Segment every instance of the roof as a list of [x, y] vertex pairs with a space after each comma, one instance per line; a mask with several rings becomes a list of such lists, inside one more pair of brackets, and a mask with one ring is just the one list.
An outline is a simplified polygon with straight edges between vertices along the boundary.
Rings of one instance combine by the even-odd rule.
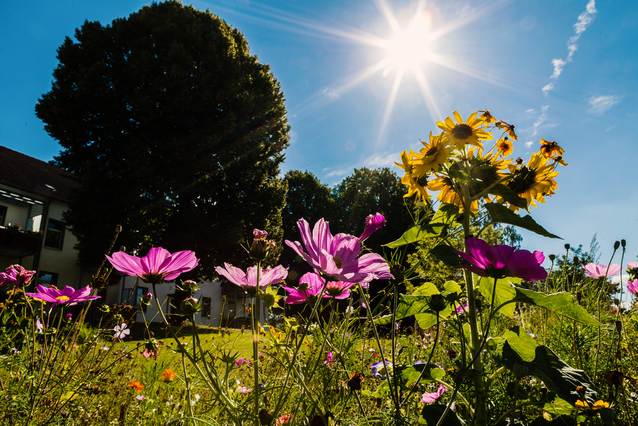
[[55, 199], [61, 201], [68, 201], [72, 192], [79, 186], [78, 180], [71, 174], [59, 168], [38, 159], [34, 158], [0, 145], [0, 184], [50, 199]]

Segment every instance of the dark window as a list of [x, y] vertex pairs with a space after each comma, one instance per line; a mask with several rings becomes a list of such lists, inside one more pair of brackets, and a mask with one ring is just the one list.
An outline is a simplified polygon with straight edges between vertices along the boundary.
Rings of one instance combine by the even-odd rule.
[[58, 274], [56, 273], [44, 271], [40, 271], [38, 275], [38, 281], [43, 283], [50, 284], [57, 284], [58, 282]]
[[5, 224], [6, 217], [7, 211], [7, 207], [2, 205], [0, 205], [0, 226], [4, 226]]
[[141, 299], [148, 289], [144, 287], [137, 287], [136, 290], [135, 296], [135, 300], [133, 306], [137, 306], [136, 307], [140, 304]]
[[205, 318], [210, 318], [211, 316], [211, 298], [209, 297], [202, 297], [202, 299], [201, 316]]
[[53, 219], [49, 219], [47, 225], [45, 240], [45, 246], [52, 248], [61, 249], [63, 248], [65, 229], [65, 225], [63, 222]]

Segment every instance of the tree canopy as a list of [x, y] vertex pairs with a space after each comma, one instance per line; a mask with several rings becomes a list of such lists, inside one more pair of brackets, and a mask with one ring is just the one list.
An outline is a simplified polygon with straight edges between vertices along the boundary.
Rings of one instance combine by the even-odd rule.
[[285, 186], [278, 176], [289, 131], [282, 91], [268, 67], [251, 54], [244, 36], [215, 15], [170, 1], [147, 6], [125, 18], [114, 20], [109, 26], [87, 21], [58, 48], [58, 62], [51, 90], [39, 99], [35, 109], [46, 129], [63, 146], [54, 163], [81, 178], [81, 188], [72, 200], [67, 220], [79, 240], [81, 262], [91, 265], [102, 257], [117, 223], [124, 226], [119, 242], [130, 250], [160, 244], [170, 249], [194, 249], [201, 258], [205, 273], [209, 273], [213, 262], [236, 260], [241, 251], [238, 242], [255, 227], [267, 229], [273, 238], [281, 238], [281, 210], [284, 204]]

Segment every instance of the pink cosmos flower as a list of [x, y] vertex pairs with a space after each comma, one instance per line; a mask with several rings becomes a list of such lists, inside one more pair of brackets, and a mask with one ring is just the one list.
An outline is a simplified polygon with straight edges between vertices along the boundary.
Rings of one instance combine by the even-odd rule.
[[544, 260], [544, 254], [539, 251], [517, 250], [513, 247], [505, 245], [498, 245], [492, 246], [480, 239], [471, 237], [466, 240], [467, 252], [457, 252], [464, 262], [464, 267], [481, 276], [488, 276], [498, 278], [509, 277], [518, 277], [528, 281], [544, 280], [547, 276], [547, 272], [541, 265]]
[[363, 233], [359, 237], [360, 240], [363, 241], [367, 239], [371, 235], [376, 232], [384, 226], [386, 221], [384, 216], [380, 213], [374, 213], [376, 214], [371, 214], [366, 217], [365, 222], [365, 227]]
[[15, 286], [28, 285], [31, 281], [36, 271], [28, 270], [22, 266], [18, 264], [14, 264], [7, 267], [4, 271], [0, 273], [0, 285], [6, 285], [6, 284]]
[[322, 298], [333, 298], [338, 300], [347, 299], [350, 295], [350, 289], [354, 284], [350, 282], [336, 281], [330, 281], [326, 283], [325, 279], [315, 273], [310, 272], [301, 276], [297, 287], [283, 287], [287, 294], [286, 301], [287, 304], [300, 304], [319, 296], [324, 288]]
[[633, 279], [635, 280], [628, 281], [627, 284], [627, 288], [630, 293], [635, 295], [636, 294], [638, 293], [638, 279]]
[[[234, 266], [228, 263], [224, 263], [224, 267], [218, 266], [214, 269], [218, 274], [224, 277], [234, 284], [244, 289], [244, 290], [255, 289], [257, 284], [257, 266], [250, 266], [245, 272], [241, 269]], [[287, 269], [280, 265], [270, 268], [264, 268], [260, 269], [259, 278], [259, 284], [260, 288], [273, 284], [277, 284], [281, 282], [287, 277], [288, 273]]]
[[38, 300], [48, 303], [72, 306], [78, 303], [99, 299], [101, 297], [96, 295], [91, 295], [92, 289], [89, 285], [79, 289], [76, 289], [70, 286], [66, 286], [62, 289], [59, 289], [54, 286], [47, 287], [39, 284], [36, 288], [36, 292], [27, 292], [26, 295]]
[[621, 269], [620, 265], [614, 264], [609, 265], [609, 269], [607, 269], [607, 265], [597, 264], [593, 263], [589, 263], [584, 266], [586, 276], [591, 278], [596, 279], [613, 276], [617, 275]]
[[375, 279], [385, 280], [394, 278], [390, 272], [387, 262], [379, 255], [375, 253], [369, 253], [361, 255], [362, 246], [360, 238], [347, 234], [341, 233], [333, 236], [326, 221], [322, 218], [316, 223], [311, 231], [308, 222], [302, 218], [296, 222], [303, 242], [285, 240], [285, 243], [308, 263], [316, 273], [331, 277], [336, 281], [359, 282], [366, 283]]
[[447, 392], [447, 388], [444, 384], [440, 384], [438, 388], [435, 392], [431, 392], [429, 393], [427, 392], [422, 395], [421, 402], [428, 405], [433, 404], [440, 399], [442, 395], [446, 392]]
[[628, 262], [627, 265], [627, 270], [629, 270], [638, 269], [638, 262]]
[[144, 257], [133, 256], [121, 251], [115, 253], [111, 256], [106, 256], [115, 269], [129, 276], [136, 276], [148, 283], [159, 283], [163, 281], [173, 281], [183, 273], [193, 270], [198, 265], [199, 261], [194, 252], [188, 250], [171, 253], [165, 249], [160, 247], [152, 247]]

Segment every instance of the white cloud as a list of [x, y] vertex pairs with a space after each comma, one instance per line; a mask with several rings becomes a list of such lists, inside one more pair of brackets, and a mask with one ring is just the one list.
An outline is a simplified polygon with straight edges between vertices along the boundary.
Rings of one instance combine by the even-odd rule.
[[553, 58], [552, 61], [553, 68], [553, 72], [550, 78], [555, 79], [559, 79], [557, 78], [561, 75], [564, 65], [565, 67], [566, 62], [565, 60], [558, 58]]
[[394, 163], [400, 161], [400, 157], [401, 153], [400, 152], [384, 153], [386, 154], [377, 153], [373, 154], [365, 159], [363, 163], [365, 167], [377, 168], [382, 167], [392, 167]]
[[542, 92], [546, 95], [553, 90], [555, 86], [554, 83], [550, 82], [551, 83], [548, 83], [542, 88]]
[[530, 140], [525, 142], [525, 146], [528, 148], [531, 148], [533, 144], [533, 142], [534, 141]]
[[532, 132], [530, 136], [532, 138], [536, 137], [538, 134], [539, 129], [546, 123], [547, 119], [547, 114], [549, 110], [550, 106], [548, 105], [544, 105], [540, 108], [540, 112], [537, 118], [533, 124], [533, 128]]
[[600, 96], [594, 96], [590, 97], [588, 101], [589, 107], [589, 111], [594, 114], [603, 114], [621, 101], [621, 97], [613, 95], [602, 95]]

